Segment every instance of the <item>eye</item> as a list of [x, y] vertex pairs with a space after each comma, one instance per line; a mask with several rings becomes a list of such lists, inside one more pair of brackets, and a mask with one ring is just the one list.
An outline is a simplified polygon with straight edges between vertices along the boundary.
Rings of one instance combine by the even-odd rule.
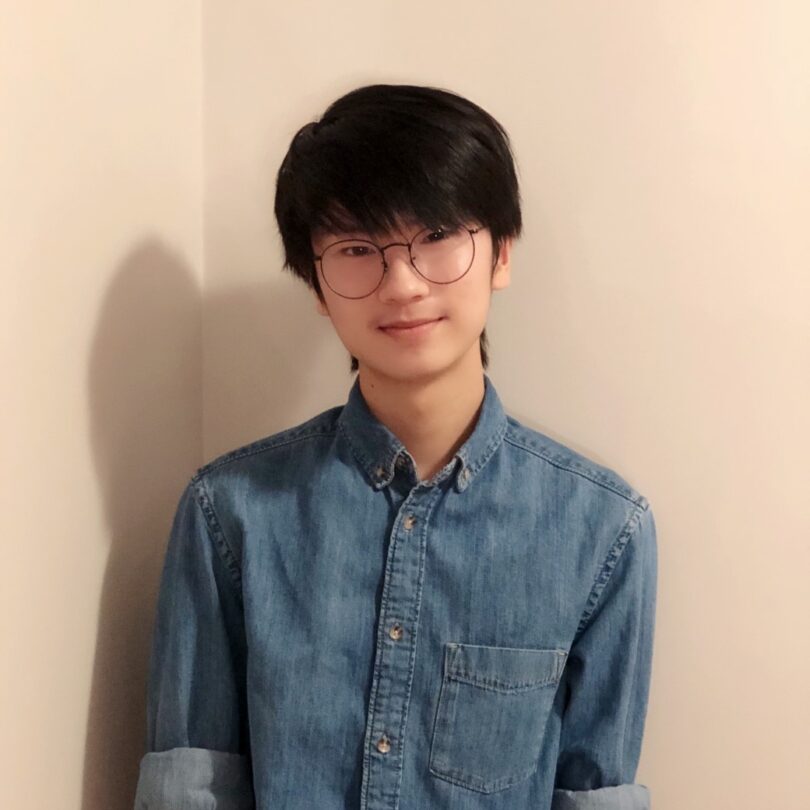
[[348, 257], [364, 257], [372, 254], [375, 250], [371, 247], [366, 245], [350, 245], [341, 249], [341, 254]]
[[443, 226], [431, 229], [423, 238], [422, 241], [428, 243], [433, 243], [445, 240], [457, 234], [460, 228], [456, 227]]

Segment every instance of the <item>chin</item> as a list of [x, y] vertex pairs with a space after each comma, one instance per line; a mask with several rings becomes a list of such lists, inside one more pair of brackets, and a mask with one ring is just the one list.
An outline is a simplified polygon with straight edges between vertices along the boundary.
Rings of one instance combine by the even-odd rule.
[[376, 375], [391, 377], [404, 378], [426, 373], [434, 373], [443, 365], [423, 356], [412, 355], [410, 356], [363, 358], [355, 354], [361, 368], [364, 367]]
[[435, 379], [450, 371], [454, 364], [446, 358], [420, 356], [415, 354], [408, 357], [385, 358], [381, 360], [377, 358], [365, 360], [357, 357], [361, 368], [365, 367], [367, 371], [376, 376], [403, 383], [427, 382]]

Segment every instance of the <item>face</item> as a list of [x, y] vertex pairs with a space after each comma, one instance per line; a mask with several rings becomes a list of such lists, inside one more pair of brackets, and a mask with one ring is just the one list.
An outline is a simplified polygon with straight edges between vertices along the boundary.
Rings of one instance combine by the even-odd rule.
[[[318, 313], [329, 318], [345, 347], [358, 361], [360, 375], [369, 374], [405, 381], [440, 375], [463, 363], [480, 363], [479, 337], [486, 325], [492, 291], [502, 289], [509, 284], [511, 239], [502, 246], [493, 272], [495, 259], [490, 231], [483, 227], [474, 235], [475, 253], [471, 268], [458, 280], [449, 284], [432, 283], [420, 275], [410, 262], [407, 246], [393, 246], [384, 251], [388, 267], [378, 288], [365, 298], [347, 299], [331, 290], [321, 275], [320, 262], [316, 262], [319, 282], [325, 300], [321, 302], [314, 291]], [[384, 245], [394, 242], [408, 242], [423, 226], [417, 223], [400, 223], [396, 230], [374, 237], [359, 232], [345, 233], [315, 233], [311, 241], [316, 256], [329, 244], [340, 239], [363, 238]], [[430, 323], [410, 329], [395, 329], [391, 323], [427, 319]]]

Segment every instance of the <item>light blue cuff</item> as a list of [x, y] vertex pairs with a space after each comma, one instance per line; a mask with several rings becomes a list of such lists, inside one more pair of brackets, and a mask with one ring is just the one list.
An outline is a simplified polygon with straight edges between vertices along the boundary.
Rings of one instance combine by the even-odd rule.
[[552, 810], [650, 810], [650, 792], [646, 786], [639, 784], [625, 784], [593, 790], [576, 791], [557, 789], [553, 790]]
[[185, 748], [149, 753], [142, 758], [135, 799], [135, 810], [253, 810], [254, 800], [248, 757], [242, 755], [199, 748]]

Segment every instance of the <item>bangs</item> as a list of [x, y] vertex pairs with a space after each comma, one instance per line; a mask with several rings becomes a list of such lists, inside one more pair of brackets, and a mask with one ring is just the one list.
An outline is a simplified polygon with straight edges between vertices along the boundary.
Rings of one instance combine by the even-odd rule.
[[304, 175], [311, 166], [314, 176], [301, 178], [311, 228], [338, 232], [360, 231], [377, 235], [396, 230], [404, 223], [453, 226], [480, 214], [481, 205], [474, 191], [480, 184], [471, 181], [477, 171], [463, 155], [454, 154], [455, 145], [423, 122], [418, 129], [402, 115], [403, 120], [387, 121], [383, 130], [378, 123], [361, 120], [322, 129], [319, 159], [303, 167]]
[[406, 232], [411, 229], [427, 227], [435, 228], [440, 227], [450, 228], [463, 225], [470, 218], [462, 215], [453, 206], [415, 206], [411, 204], [397, 204], [389, 199], [388, 204], [371, 207], [363, 206], [350, 210], [345, 203], [335, 201], [328, 203], [325, 209], [314, 216], [312, 227], [313, 235], [321, 233], [337, 235], [344, 234], [364, 234], [378, 239], [390, 233]]

